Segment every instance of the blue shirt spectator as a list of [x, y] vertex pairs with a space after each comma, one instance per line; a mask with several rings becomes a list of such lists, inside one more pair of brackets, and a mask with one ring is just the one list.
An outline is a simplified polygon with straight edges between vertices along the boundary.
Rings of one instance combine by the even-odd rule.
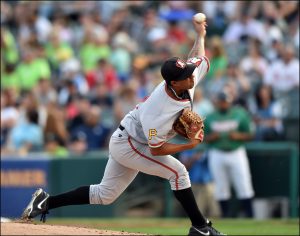
[[182, 152], [182, 153], [180, 157], [181, 161], [185, 163], [189, 159], [193, 158], [196, 159], [190, 167], [189, 171], [190, 179], [192, 183], [205, 183], [212, 182], [213, 180], [208, 165], [208, 160], [207, 155], [206, 153], [200, 154], [193, 150], [189, 150]]
[[98, 106], [92, 106], [88, 113], [84, 115], [84, 123], [75, 129], [71, 132], [71, 138], [74, 143], [79, 142], [77, 141], [84, 142], [85, 145], [82, 145], [83, 149], [86, 149], [84, 150], [79, 150], [80, 152], [83, 151], [90, 151], [95, 150], [106, 147], [108, 139], [108, 137], [110, 133], [110, 128], [106, 127], [101, 121], [100, 117], [101, 111]]
[[35, 110], [30, 110], [26, 112], [26, 121], [22, 122], [21, 122], [12, 129], [10, 133], [9, 148], [13, 150], [18, 152], [21, 151], [25, 151], [25, 153], [32, 151], [38, 151], [42, 149], [43, 145], [43, 132], [42, 128], [38, 125], [38, 112]]
[[107, 146], [105, 146], [110, 129], [106, 127], [102, 124], [101, 123], [94, 126], [89, 126], [85, 124], [84, 124], [80, 126], [73, 132], [72, 136], [73, 140], [83, 140], [86, 142], [87, 146], [87, 151], [97, 150], [98, 149], [106, 147]]

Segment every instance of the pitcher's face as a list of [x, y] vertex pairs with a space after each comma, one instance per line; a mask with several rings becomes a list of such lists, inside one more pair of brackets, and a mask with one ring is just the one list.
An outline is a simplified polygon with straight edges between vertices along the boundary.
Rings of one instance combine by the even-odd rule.
[[184, 80], [176, 81], [173, 82], [175, 83], [171, 86], [173, 86], [178, 89], [182, 90], [186, 90], [190, 89], [194, 87], [194, 75], [192, 74], [191, 76]]

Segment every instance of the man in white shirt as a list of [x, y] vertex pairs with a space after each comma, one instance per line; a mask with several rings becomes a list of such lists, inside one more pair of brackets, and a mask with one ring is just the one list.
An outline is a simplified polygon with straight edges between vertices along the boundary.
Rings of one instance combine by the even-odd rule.
[[275, 95], [281, 95], [286, 94], [290, 91], [299, 87], [299, 59], [295, 58], [294, 47], [291, 45], [286, 45], [283, 49], [281, 53], [281, 59], [274, 61], [266, 72], [265, 76], [263, 79], [264, 84], [271, 86], [275, 93]]

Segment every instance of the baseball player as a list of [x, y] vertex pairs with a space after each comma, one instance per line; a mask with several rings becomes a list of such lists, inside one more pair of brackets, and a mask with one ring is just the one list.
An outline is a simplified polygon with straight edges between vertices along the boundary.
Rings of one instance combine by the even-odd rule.
[[184, 108], [192, 108], [194, 88], [209, 70], [209, 62], [205, 55], [204, 43], [206, 32], [206, 22], [198, 23], [193, 19], [194, 28], [197, 34], [194, 45], [189, 54], [187, 62], [176, 57], [165, 60], [161, 68], [161, 73], [164, 80], [159, 84], [145, 101], [139, 104], [123, 118], [118, 129], [112, 135], [109, 145], [109, 159], [101, 183], [88, 186], [83, 186], [71, 191], [55, 196], [51, 196], [40, 188], [36, 191], [27, 207], [24, 211], [22, 217], [28, 219], [41, 215], [41, 220], [45, 221], [45, 217], [50, 209], [69, 205], [90, 204], [98, 204], [107, 205], [115, 201], [134, 179], [140, 171], [147, 174], [161, 177], [169, 180], [170, 185], [176, 198], [180, 202], [190, 219], [192, 225], [188, 235], [223, 235], [212, 227], [211, 223], [201, 213], [194, 198], [188, 173], [184, 165], [171, 155], [186, 150], [196, 147], [203, 139], [189, 139], [185, 144], [173, 144], [168, 141], [177, 134], [171, 127]]
[[252, 200], [254, 193], [247, 155], [244, 145], [245, 141], [251, 140], [253, 137], [253, 133], [251, 117], [244, 108], [237, 106], [232, 106], [232, 98], [226, 89], [218, 94], [216, 101], [216, 111], [207, 116], [205, 120], [205, 132], [206, 136], [205, 141], [209, 143], [210, 148], [209, 153], [209, 166], [213, 176], [215, 184], [215, 197], [221, 205], [222, 217], [229, 217], [229, 201], [231, 196], [230, 187], [232, 183], [238, 199], [239, 199], [245, 213], [246, 217], [253, 217]]

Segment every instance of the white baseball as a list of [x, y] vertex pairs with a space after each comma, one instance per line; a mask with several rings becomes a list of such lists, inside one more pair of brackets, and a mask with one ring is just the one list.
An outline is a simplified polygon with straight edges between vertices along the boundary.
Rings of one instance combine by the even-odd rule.
[[201, 23], [205, 21], [206, 19], [206, 15], [202, 13], [198, 13], [193, 16], [194, 20], [198, 23]]

